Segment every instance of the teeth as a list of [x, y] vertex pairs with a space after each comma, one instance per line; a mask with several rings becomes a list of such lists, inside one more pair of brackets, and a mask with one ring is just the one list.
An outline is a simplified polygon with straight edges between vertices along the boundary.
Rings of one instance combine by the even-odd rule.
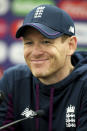
[[45, 62], [47, 60], [31, 60], [32, 63], [38, 63]]
[[42, 60], [30, 60], [33, 61], [45, 61], [46, 59]]

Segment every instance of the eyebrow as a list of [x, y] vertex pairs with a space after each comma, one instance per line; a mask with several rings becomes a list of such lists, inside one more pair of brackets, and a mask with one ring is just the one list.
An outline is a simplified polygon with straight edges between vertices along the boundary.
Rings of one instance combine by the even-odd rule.
[[[44, 36], [41, 36], [40, 40], [41, 39], [45, 39], [53, 41], [53, 39], [50, 39]], [[29, 37], [23, 37], [24, 40], [30, 40], [32, 39], [28, 36]]]

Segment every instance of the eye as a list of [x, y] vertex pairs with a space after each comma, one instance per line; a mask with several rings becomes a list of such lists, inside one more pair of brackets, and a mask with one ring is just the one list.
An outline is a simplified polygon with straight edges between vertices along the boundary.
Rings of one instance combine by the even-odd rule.
[[30, 41], [27, 42], [26, 42], [23, 44], [31, 45], [34, 43]]
[[43, 44], [50, 44], [51, 42], [47, 40], [42, 41]]

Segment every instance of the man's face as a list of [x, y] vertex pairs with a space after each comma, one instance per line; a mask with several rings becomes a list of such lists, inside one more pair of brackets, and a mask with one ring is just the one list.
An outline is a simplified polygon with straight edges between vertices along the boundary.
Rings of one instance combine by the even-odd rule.
[[49, 39], [43, 36], [40, 32], [33, 28], [29, 28], [31, 29], [27, 30], [23, 38], [24, 42], [24, 55], [26, 62], [34, 76], [40, 78], [51, 77], [53, 75], [55, 76], [61, 69], [62, 71], [66, 63], [67, 52], [68, 48], [68, 43], [67, 41], [63, 42], [62, 43], [62, 39], [61, 37], [54, 39]]

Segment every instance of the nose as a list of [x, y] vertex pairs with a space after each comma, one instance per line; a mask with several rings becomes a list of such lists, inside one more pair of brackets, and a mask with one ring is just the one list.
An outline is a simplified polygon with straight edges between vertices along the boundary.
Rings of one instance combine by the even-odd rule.
[[39, 56], [43, 55], [43, 51], [44, 53], [42, 46], [39, 44], [34, 44], [32, 52], [33, 57], [34, 56]]

